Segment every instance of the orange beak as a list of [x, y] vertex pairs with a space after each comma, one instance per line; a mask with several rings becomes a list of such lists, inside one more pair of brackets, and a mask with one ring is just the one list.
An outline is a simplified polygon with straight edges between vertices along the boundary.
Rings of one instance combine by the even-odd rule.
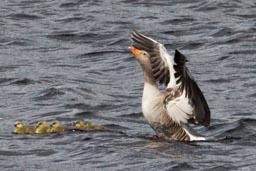
[[128, 48], [130, 49], [129, 50], [136, 56], [138, 56], [141, 52], [141, 51], [137, 49], [132, 46]]

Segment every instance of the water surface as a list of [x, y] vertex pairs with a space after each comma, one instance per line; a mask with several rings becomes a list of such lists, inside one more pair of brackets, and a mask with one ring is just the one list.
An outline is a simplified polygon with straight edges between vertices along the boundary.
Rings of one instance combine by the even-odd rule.
[[[241, 1], [237, 0], [224, 2], [220, 0], [201, 1], [197, 0], [193, 1], [184, 0], [178, 1], [124, 0], [120, 1], [100, 0], [89, 1], [81, 0], [47, 0], [0, 1], [0, 23], [1, 27], [0, 36], [0, 110], [0, 166], [2, 170], [127, 170], [253, 170], [256, 166], [256, 119], [255, 115], [256, 57], [256, 3], [252, 0]], [[211, 142], [184, 143], [146, 140], [144, 136], [155, 135], [142, 116], [141, 109], [141, 97], [143, 85], [143, 79], [141, 69], [137, 62], [127, 48], [131, 44], [129, 36], [133, 28], [156, 39], [165, 44], [171, 55], [176, 48], [186, 55], [189, 61], [188, 66], [203, 91], [211, 110], [212, 116], [211, 126], [207, 128], [199, 127], [198, 131], [207, 136], [219, 138], [223, 140]], [[14, 122], [19, 119], [28, 124], [34, 124], [39, 120], [51, 121], [56, 118], [66, 125], [77, 119], [91, 120], [98, 124], [109, 125], [116, 130], [123, 131], [124, 135], [117, 132], [73, 132], [40, 136], [28, 135], [15, 135], [11, 133], [14, 127]]]

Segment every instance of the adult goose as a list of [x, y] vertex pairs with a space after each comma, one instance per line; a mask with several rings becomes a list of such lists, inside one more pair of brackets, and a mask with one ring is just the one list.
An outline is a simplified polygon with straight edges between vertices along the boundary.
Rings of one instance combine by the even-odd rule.
[[[164, 45], [149, 37], [135, 31], [131, 33], [132, 46], [128, 47], [140, 64], [143, 71], [144, 79], [144, 86], [142, 100], [142, 111], [145, 118], [150, 125], [156, 132], [160, 136], [170, 140], [187, 141], [202, 141], [206, 139], [191, 128], [190, 124], [209, 126], [210, 122], [210, 111], [207, 103], [200, 89], [187, 68], [185, 64], [187, 61], [186, 57], [177, 50], [175, 50], [174, 56], [169, 55]], [[160, 90], [158, 86], [162, 84], [165, 84], [165, 90]]]

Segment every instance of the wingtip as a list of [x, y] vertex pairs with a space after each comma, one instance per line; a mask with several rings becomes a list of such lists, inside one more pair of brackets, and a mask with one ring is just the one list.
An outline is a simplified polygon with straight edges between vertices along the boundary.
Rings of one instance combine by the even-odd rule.
[[205, 127], [209, 127], [210, 125], [210, 111], [209, 113], [205, 119], [203, 124]]
[[184, 55], [177, 49], [175, 49], [175, 52], [174, 57], [182, 59], [186, 62], [188, 62], [188, 61], [185, 55]]
[[134, 39], [138, 36], [138, 31], [134, 29], [133, 29], [130, 35], [130, 41], [131, 39], [134, 43]]
[[181, 55], [185, 56], [182, 54], [181, 53], [178, 49], [175, 49], [175, 55]]
[[137, 33], [139, 32], [135, 29], [133, 29], [131, 33], [131, 35], [139, 34]]
[[133, 30], [132, 35], [131, 33], [131, 37], [136, 38], [140, 38], [141, 36], [141, 35], [137, 30]]

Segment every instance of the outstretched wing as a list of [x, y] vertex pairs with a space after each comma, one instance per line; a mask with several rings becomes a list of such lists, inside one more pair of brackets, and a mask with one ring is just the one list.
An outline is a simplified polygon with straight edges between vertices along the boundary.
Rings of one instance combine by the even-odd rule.
[[131, 38], [133, 42], [133, 46], [138, 49], [143, 50], [149, 53], [150, 57], [151, 63], [154, 79], [160, 83], [161, 84], [165, 84], [167, 87], [170, 81], [170, 74], [169, 70], [170, 70], [169, 66], [171, 66], [171, 60], [170, 56], [167, 52], [164, 46], [160, 43], [153, 39], [146, 36], [135, 31], [133, 32], [132, 33]]
[[[190, 122], [207, 126], [210, 124], [210, 111], [207, 103], [200, 89], [195, 81], [191, 75], [185, 64], [187, 61], [186, 57], [177, 50], [175, 50], [174, 56], [169, 55], [164, 45], [160, 43], [155, 40], [135, 31], [130, 35], [133, 42], [133, 46], [138, 49], [143, 50], [149, 53], [150, 57], [153, 74], [155, 80], [161, 84], [165, 84], [167, 89], [176, 89], [178, 92], [179, 90], [184, 97], [178, 102], [170, 102], [170, 104], [175, 103], [179, 108], [179, 109], [174, 106], [170, 111], [175, 110], [169, 113], [174, 113], [174, 118], [176, 117], [175, 113], [177, 113], [177, 118], [181, 118], [176, 121], [180, 120], [184, 121], [182, 117]], [[183, 109], [183, 115], [182, 112]]]
[[176, 79], [177, 78], [176, 82], [179, 86], [179, 91], [180, 91], [184, 94], [184, 98], [186, 98], [189, 105], [193, 106], [193, 118], [189, 118], [192, 123], [201, 124], [207, 126], [210, 124], [210, 110], [204, 96], [196, 82], [191, 75], [188, 69], [185, 65], [186, 61], [186, 57], [177, 50], [175, 51], [174, 60], [176, 64], [175, 66], [174, 64], [175, 74], [174, 73]]

